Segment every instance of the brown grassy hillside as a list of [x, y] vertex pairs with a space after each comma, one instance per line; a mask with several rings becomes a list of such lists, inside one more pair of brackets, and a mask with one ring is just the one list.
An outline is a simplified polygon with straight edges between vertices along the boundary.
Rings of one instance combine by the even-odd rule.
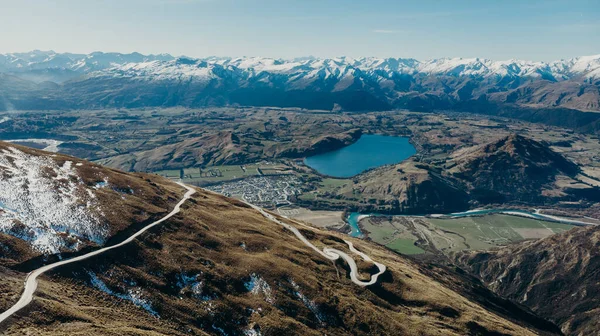
[[384, 167], [367, 172], [356, 177], [353, 184], [346, 185], [337, 193], [346, 198], [366, 201], [368, 203], [363, 205], [364, 211], [374, 210], [368, 208], [375, 208], [379, 211], [387, 211], [407, 213], [444, 213], [465, 210], [468, 206], [468, 194], [458, 186], [454, 180], [444, 177], [440, 171], [431, 166], [408, 160], [396, 165]]
[[[334, 134], [329, 133], [316, 137], [299, 137], [290, 142], [274, 141], [267, 141], [255, 138], [252, 133], [257, 131], [248, 131], [247, 134], [235, 133], [231, 131], [222, 131], [216, 134], [209, 134], [200, 136], [190, 137], [178, 143], [171, 143], [148, 150], [120, 155], [101, 160], [101, 163], [108, 166], [130, 171], [156, 171], [166, 169], [178, 169], [211, 165], [238, 164], [261, 160], [267, 158], [295, 158], [313, 155], [337, 149], [348, 145], [360, 139], [361, 131], [357, 129], [347, 131]], [[261, 137], [274, 138], [273, 132], [263, 132]]]
[[[355, 247], [388, 267], [377, 284], [362, 288], [349, 280], [349, 266], [342, 261], [331, 262], [305, 245], [287, 229], [264, 218], [260, 213], [244, 204], [206, 191], [199, 191], [182, 207], [182, 212], [149, 231], [132, 243], [99, 256], [62, 267], [41, 278], [39, 289], [32, 303], [0, 326], [0, 330], [9, 335], [202, 335], [317, 335], [516, 335], [557, 334], [557, 328], [516, 306], [502, 305], [502, 301], [467, 278], [450, 271], [439, 272], [425, 264], [417, 263], [370, 242], [354, 239]], [[27, 271], [38, 265], [27, 260], [20, 263], [7, 263], [10, 268], [0, 268], [0, 310], [5, 310], [17, 300]], [[338, 233], [322, 231], [291, 222], [317, 247], [334, 247], [358, 258], [342, 240], [351, 238]], [[178, 200], [184, 192], [170, 182], [157, 177], [147, 185], [165, 197]], [[373, 264], [357, 259], [361, 278], [368, 279], [376, 270]], [[158, 199], [150, 198], [145, 201], [139, 200], [140, 210], [152, 213]], [[129, 185], [146, 180], [140, 175], [129, 175], [114, 171]], [[112, 207], [121, 209], [124, 199], [112, 199]], [[3, 235], [0, 243], [6, 243]]]
[[600, 274], [600, 227], [588, 227], [573, 229], [567, 232], [539, 240], [525, 242], [486, 252], [465, 252], [458, 255], [457, 260], [485, 282], [489, 288], [502, 296], [525, 305], [541, 315], [546, 316], [559, 325], [565, 334], [574, 335], [592, 335], [597, 333], [600, 328], [598, 316], [600, 312], [600, 285], [598, 281]]
[[[183, 189], [171, 181], [147, 174], [127, 174], [120, 171], [104, 167], [72, 157], [60, 154], [50, 154], [46, 152], [10, 143], [0, 142], [0, 156], [8, 157], [8, 162], [15, 159], [9, 156], [12, 150], [16, 150], [28, 160], [34, 160], [38, 157], [48, 160], [41, 165], [41, 176], [47, 177], [52, 185], [56, 190], [63, 188], [68, 181], [62, 180], [54, 175], [53, 166], [62, 167], [68, 161], [75, 175], [68, 177], [72, 180], [76, 179], [76, 192], [80, 202], [79, 207], [83, 207], [86, 202], [90, 202], [89, 196], [93, 194], [93, 206], [89, 209], [98, 217], [97, 227], [106, 229], [106, 242], [114, 242], [145, 224], [153, 221], [167, 213], [179, 199]], [[0, 232], [2, 239], [2, 244], [0, 251], [0, 264], [9, 265], [27, 260], [31, 263], [35, 263], [46, 257], [42, 257], [40, 251], [35, 250], [21, 239], [17, 238], [21, 232]], [[97, 242], [86, 241], [82, 243], [60, 251], [68, 253], [84, 250], [89, 247], [97, 246]], [[0, 167], [0, 177], [6, 179], [12, 178], [9, 167]], [[60, 234], [68, 236], [69, 232], [57, 230]], [[27, 191], [28, 185], [17, 186]], [[30, 190], [34, 194], [40, 191]], [[4, 211], [0, 206], [0, 215]], [[61, 202], [57, 197], [56, 202]]]
[[543, 202], [544, 198], [542, 190], [547, 189], [557, 189], [555, 182], [559, 176], [572, 177], [578, 173], [579, 168], [560, 154], [553, 151], [548, 145], [516, 134], [512, 135], [484, 145], [454, 153], [451, 161], [447, 163], [449, 174], [466, 182], [474, 198], [484, 203], [489, 202], [525, 201], [535, 203]]
[[[357, 248], [389, 267], [380, 284], [365, 288], [359, 287], [349, 281], [347, 266], [342, 262], [331, 263], [302, 244], [291, 233], [280, 226], [266, 220], [258, 213], [235, 201], [203, 192], [196, 195], [177, 218], [145, 235], [142, 240], [108, 254], [63, 268], [42, 281], [41, 290], [33, 304], [7, 324], [9, 334], [31, 333], [104, 335], [122, 333], [136, 335], [171, 334], [223, 334], [238, 335], [250, 329], [260, 330], [262, 335], [376, 334], [399, 335], [464, 335], [468, 334], [529, 335], [537, 332], [521, 320], [528, 314], [517, 308], [502, 315], [468, 299], [447, 286], [425, 275], [415, 263], [368, 242], [356, 241]], [[303, 228], [303, 233], [319, 246], [331, 246], [348, 251], [338, 234]], [[359, 263], [364, 278], [374, 271], [371, 264]], [[131, 300], [132, 293], [137, 296], [137, 307]], [[247, 286], [252, 280], [256, 283], [254, 289]]]

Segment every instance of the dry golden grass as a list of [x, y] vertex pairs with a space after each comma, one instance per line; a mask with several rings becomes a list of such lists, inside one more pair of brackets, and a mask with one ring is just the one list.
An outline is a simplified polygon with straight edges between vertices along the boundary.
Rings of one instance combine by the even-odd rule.
[[[102, 225], [107, 225], [109, 229], [108, 244], [120, 240], [140, 228], [147, 223], [154, 221], [170, 211], [179, 200], [183, 191], [182, 187], [170, 181], [151, 174], [129, 174], [118, 170], [107, 168], [76, 158], [56, 153], [50, 156], [47, 152], [0, 141], [0, 151], [12, 147], [31, 155], [49, 157], [61, 166], [67, 161], [73, 162], [72, 166], [77, 172], [86, 186], [93, 187], [99, 182], [106, 180], [110, 183], [107, 187], [94, 190], [98, 204], [98, 212]], [[0, 265], [14, 265], [40, 255], [21, 240], [0, 233], [1, 242], [5, 248], [0, 255]], [[92, 241], [81, 245], [80, 249], [97, 246]]]
[[[43, 335], [138, 335], [219, 334], [221, 329], [229, 335], [238, 335], [251, 326], [259, 326], [262, 335], [375, 335], [460, 335], [490, 333], [514, 335], [536, 335], [531, 327], [511, 321], [472, 301], [422, 272], [422, 266], [372, 243], [354, 239], [355, 246], [389, 267], [380, 284], [364, 288], [358, 287], [349, 280], [347, 264], [340, 261], [334, 263], [321, 257], [303, 244], [290, 232], [237, 201], [201, 191], [185, 207], [181, 214], [149, 232], [134, 243], [101, 256], [62, 268], [41, 282], [40, 291], [33, 304], [8, 323], [8, 333], [18, 335], [25, 331]], [[115, 292], [123, 292], [133, 284], [143, 288], [144, 294], [160, 317], [155, 317], [129, 302], [99, 291], [91, 286], [88, 272], [93, 272]], [[340, 234], [304, 227], [295, 223], [314, 244], [321, 247], [329, 246], [348, 251], [342, 239], [350, 239]], [[197, 275], [203, 285], [201, 294], [212, 298], [204, 301], [187, 289], [177, 287], [178, 274]], [[271, 287], [271, 300], [265, 294], [252, 294], [243, 286], [253, 273], [259, 276]], [[374, 271], [371, 263], [359, 262], [361, 276], [365, 278]], [[297, 295], [298, 290], [313, 305], [313, 309]]]
[[[388, 266], [388, 271], [381, 276], [378, 284], [363, 288], [349, 281], [349, 266], [342, 261], [331, 262], [307, 247], [285, 228], [268, 220], [243, 203], [200, 190], [183, 208], [181, 213], [151, 230], [134, 242], [96, 257], [65, 266], [42, 278], [33, 303], [0, 326], [7, 335], [167, 335], [242, 334], [249, 328], [260, 330], [262, 335], [464, 335], [468, 334], [529, 335], [538, 332], [518, 317], [520, 310], [507, 311], [486, 304], [488, 297], [475, 304], [472, 287], [449, 271], [440, 279], [434, 279], [442, 270], [433, 273], [426, 267], [369, 242], [353, 239], [357, 248]], [[76, 167], [85, 183], [91, 186], [108, 177], [111, 187], [98, 190], [97, 195], [112, 236], [109, 244], [123, 239], [142, 226], [163, 216], [183, 195], [182, 187], [158, 176], [124, 173], [62, 155], [52, 157], [60, 164], [67, 159], [82, 165]], [[2, 235], [0, 240], [8, 250], [1, 262], [15, 269], [32, 269], [44, 261], [17, 239]], [[6, 309], [17, 300], [26, 274], [0, 268], [0, 308]], [[320, 249], [326, 246], [350, 252], [343, 240], [351, 237], [290, 222]], [[246, 287], [252, 276], [261, 278], [269, 287], [254, 294]], [[371, 263], [358, 260], [360, 277], [366, 279], [376, 271]], [[138, 291], [148, 310], [124, 298], [133, 290]], [[183, 276], [192, 277], [198, 286], [181, 285]], [[106, 285], [110, 293], [100, 291], [94, 276]], [[40, 155], [48, 155], [43, 152], [19, 147], [24, 151]]]

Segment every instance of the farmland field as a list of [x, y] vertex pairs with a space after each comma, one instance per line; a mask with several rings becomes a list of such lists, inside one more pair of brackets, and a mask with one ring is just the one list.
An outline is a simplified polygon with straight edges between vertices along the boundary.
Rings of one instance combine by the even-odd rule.
[[570, 229], [572, 226], [568, 225], [509, 215], [497, 214], [477, 217], [466, 217], [454, 219], [427, 219], [427, 221], [442, 229], [453, 232], [465, 238], [468, 245], [474, 249], [487, 248], [519, 241], [532, 238], [541, 238]]
[[385, 246], [400, 253], [409, 255], [416, 254], [421, 254], [425, 252], [424, 250], [414, 245], [414, 241], [409, 239], [405, 239], [399, 238], [388, 244]]
[[483, 216], [448, 219], [441, 219], [398, 216], [382, 216], [370, 217], [361, 221], [360, 226], [372, 240], [404, 254], [415, 254], [427, 252], [438, 253], [445, 253], [467, 249], [472, 250], [487, 249], [529, 239], [542, 238], [571, 229], [571, 225], [562, 224], [515, 216], [499, 214], [492, 214]]
[[182, 175], [184, 183], [190, 183], [207, 184], [232, 180], [253, 176], [261, 175], [258, 170], [260, 166], [256, 164], [249, 164], [247, 165], [233, 165], [211, 166], [204, 168], [188, 168], [181, 170], [169, 170], [155, 171], [156, 174], [170, 178], [178, 178]]

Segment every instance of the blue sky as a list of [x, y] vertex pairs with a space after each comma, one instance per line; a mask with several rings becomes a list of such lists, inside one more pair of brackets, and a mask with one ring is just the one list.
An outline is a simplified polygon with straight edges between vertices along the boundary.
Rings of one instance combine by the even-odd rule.
[[312, 55], [319, 57], [349, 56], [408, 57], [423, 59], [442, 57], [482, 57], [500, 60], [516, 58], [546, 61], [583, 55], [600, 54], [600, 0], [492, 1], [426, 0], [410, 1], [388, 0], [113, 0], [0, 0], [0, 53], [39, 49], [66, 52], [116, 51], [120, 52], [167, 53], [197, 57], [211, 56], [263, 56], [287, 58]]

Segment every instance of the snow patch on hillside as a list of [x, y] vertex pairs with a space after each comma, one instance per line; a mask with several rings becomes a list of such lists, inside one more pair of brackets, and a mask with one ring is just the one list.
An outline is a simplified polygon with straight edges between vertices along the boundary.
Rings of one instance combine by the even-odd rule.
[[185, 273], [182, 273], [177, 276], [177, 286], [180, 290], [180, 295], [184, 294], [189, 293], [194, 297], [203, 301], [209, 301], [215, 299], [217, 296], [209, 294], [204, 294], [205, 284], [202, 280], [202, 272], [194, 275], [189, 275]]
[[141, 287], [134, 287], [126, 289], [126, 293], [124, 294], [116, 292], [112, 290], [93, 272], [89, 271], [88, 274], [92, 285], [99, 290], [104, 292], [109, 295], [117, 297], [123, 300], [126, 300], [131, 302], [135, 305], [145, 310], [155, 317], [160, 317], [158, 313], [154, 309], [150, 300], [147, 299], [143, 290]]
[[10, 148], [0, 151], [0, 232], [28, 241], [33, 248], [45, 254], [59, 253], [61, 249], [76, 249], [80, 243], [87, 241], [103, 244], [108, 234], [108, 228], [102, 224], [95, 194], [88, 189], [78, 175], [70, 160], [59, 165], [51, 157], [36, 156], [25, 153], [15, 148]]
[[252, 273], [248, 281], [244, 283], [245, 288], [253, 294], [256, 295], [263, 295], [266, 302], [273, 304], [275, 300], [273, 296], [272, 290], [268, 283], [260, 276], [254, 273]]
[[244, 331], [244, 335], [247, 336], [262, 336], [262, 335], [259, 329], [256, 329], [256, 327], [254, 328], [248, 328], [248, 329]]
[[294, 293], [297, 298], [300, 299], [303, 304], [316, 316], [320, 323], [324, 323], [325, 319], [323, 315], [320, 311], [318, 307], [315, 302], [311, 300], [305, 295], [301, 292], [300, 287], [295, 281], [291, 280], [290, 279], [290, 283], [294, 289]]

